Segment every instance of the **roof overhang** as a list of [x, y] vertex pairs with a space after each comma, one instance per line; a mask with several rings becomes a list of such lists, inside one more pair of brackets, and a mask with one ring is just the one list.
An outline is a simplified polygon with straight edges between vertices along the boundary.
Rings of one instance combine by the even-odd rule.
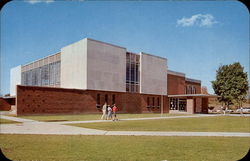
[[168, 97], [173, 98], [215, 98], [220, 97], [216, 95], [206, 94], [182, 94], [180, 95], [168, 95]]

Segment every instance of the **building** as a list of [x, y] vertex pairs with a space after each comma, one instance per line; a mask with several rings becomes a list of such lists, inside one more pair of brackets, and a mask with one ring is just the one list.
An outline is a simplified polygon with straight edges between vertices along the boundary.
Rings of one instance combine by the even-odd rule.
[[17, 115], [49, 113], [95, 113], [100, 112], [101, 106], [107, 101], [109, 105], [116, 103], [121, 112], [127, 113], [158, 112], [177, 112], [181, 111], [189, 113], [207, 113], [207, 98], [210, 96], [201, 94], [201, 81], [184, 77], [185, 74], [168, 70], [167, 59], [142, 52], [138, 53], [128, 52], [126, 48], [103, 42], [86, 38], [62, 48], [60, 52], [35, 61], [25, 65], [21, 65], [11, 69], [10, 90], [10, 94], [16, 105], [12, 105], [12, 109]]

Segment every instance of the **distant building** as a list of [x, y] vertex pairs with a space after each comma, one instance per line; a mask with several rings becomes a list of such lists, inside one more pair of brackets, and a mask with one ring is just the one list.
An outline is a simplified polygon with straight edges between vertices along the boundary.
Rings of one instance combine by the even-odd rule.
[[176, 112], [199, 113], [207, 113], [207, 99], [210, 95], [201, 94], [201, 80], [186, 78], [184, 73], [167, 70], [167, 59], [142, 52], [138, 53], [128, 52], [126, 48], [87, 38], [86, 38], [62, 48], [60, 52], [54, 54], [27, 64], [18, 66], [11, 69], [10, 90], [10, 94], [15, 101], [15, 106], [12, 106], [12, 111], [16, 111], [17, 115], [30, 114], [57, 113], [94, 113], [99, 112], [102, 105], [106, 102], [109, 104], [117, 104], [121, 112], [128, 113], [155, 112]]

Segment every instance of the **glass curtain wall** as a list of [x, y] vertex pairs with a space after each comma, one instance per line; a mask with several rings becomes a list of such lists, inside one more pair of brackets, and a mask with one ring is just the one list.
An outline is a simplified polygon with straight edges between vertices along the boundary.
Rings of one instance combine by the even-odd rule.
[[127, 52], [126, 55], [126, 91], [129, 92], [139, 92], [140, 70], [139, 72], [140, 62], [140, 56], [138, 54], [130, 53], [132, 52]]
[[40, 86], [48, 86], [59, 87], [60, 85], [60, 68], [61, 70], [60, 62], [61, 64], [60, 57], [60, 53], [59, 53], [52, 55], [43, 59], [41, 59], [32, 63], [22, 66], [21, 85]]

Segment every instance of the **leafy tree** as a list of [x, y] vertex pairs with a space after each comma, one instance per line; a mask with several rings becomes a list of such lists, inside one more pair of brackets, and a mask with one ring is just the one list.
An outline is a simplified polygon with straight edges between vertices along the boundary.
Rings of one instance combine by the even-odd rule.
[[244, 72], [244, 68], [241, 66], [239, 62], [235, 62], [237, 63], [227, 65], [223, 65], [219, 67], [219, 68], [216, 72], [216, 80], [212, 82], [212, 86], [215, 92], [219, 96], [219, 101], [225, 103], [225, 104], [228, 108], [230, 104], [237, 103], [240, 107], [242, 104], [246, 99], [246, 95], [249, 88], [247, 74], [248, 73]]

